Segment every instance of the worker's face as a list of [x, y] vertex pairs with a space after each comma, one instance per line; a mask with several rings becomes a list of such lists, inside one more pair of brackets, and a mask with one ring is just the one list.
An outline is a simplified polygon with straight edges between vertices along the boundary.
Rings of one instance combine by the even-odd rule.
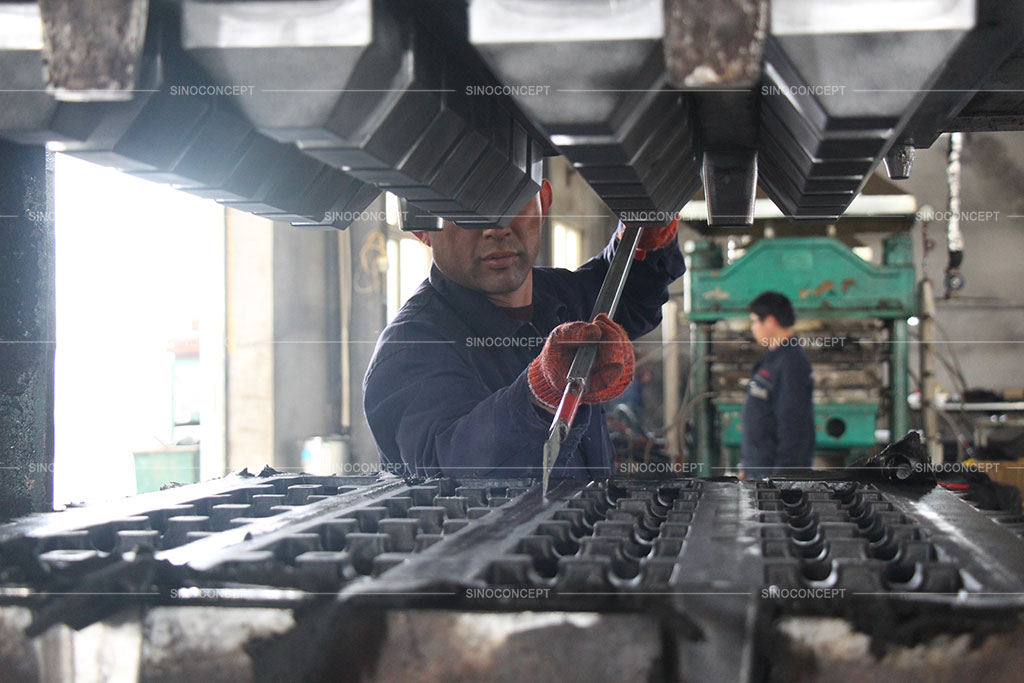
[[450, 221], [444, 221], [442, 231], [416, 233], [418, 238], [431, 248], [433, 261], [445, 276], [463, 286], [491, 295], [510, 294], [523, 286], [536, 260], [540, 248], [541, 228], [551, 204], [552, 190], [548, 181], [544, 179], [540, 192], [503, 228], [483, 229], [463, 228]]
[[775, 321], [774, 316], [769, 315], [763, 320], [754, 313], [750, 313], [750, 317], [751, 331], [756, 342], [763, 346], [768, 346], [771, 338], [774, 333], [774, 325]]

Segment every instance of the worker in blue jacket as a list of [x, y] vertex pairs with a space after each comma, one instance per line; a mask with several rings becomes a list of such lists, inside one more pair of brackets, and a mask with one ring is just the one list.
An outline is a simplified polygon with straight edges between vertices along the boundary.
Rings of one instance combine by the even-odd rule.
[[815, 443], [815, 432], [813, 408], [813, 381], [811, 368], [799, 338], [794, 335], [795, 314], [790, 300], [784, 294], [769, 291], [757, 296], [749, 306], [753, 338], [768, 350], [756, 365], [749, 383], [742, 418], [740, 478], [756, 479], [776, 474], [785, 474], [787, 470], [811, 467]]
[[553, 470], [553, 476], [589, 479], [612, 474], [613, 454], [601, 403], [621, 395], [632, 379], [634, 359], [631, 341], [658, 326], [669, 283], [683, 274], [686, 266], [676, 238], [677, 223], [645, 229], [615, 317], [587, 323], [618, 239], [617, 233], [603, 251], [574, 271], [533, 266], [539, 251], [542, 227], [552, 202], [552, 188], [545, 179], [538, 194], [503, 229], [472, 229], [445, 220], [442, 230], [414, 234], [431, 249], [433, 263], [429, 275], [380, 336], [363, 382], [365, 414], [385, 469], [422, 475], [520, 477], [540, 477], [543, 448], [574, 352], [581, 344], [598, 341], [598, 353], [583, 402]]

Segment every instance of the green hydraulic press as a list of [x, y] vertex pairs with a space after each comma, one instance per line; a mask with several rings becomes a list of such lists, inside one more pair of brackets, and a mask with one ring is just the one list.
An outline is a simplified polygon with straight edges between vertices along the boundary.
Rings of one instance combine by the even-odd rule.
[[794, 237], [761, 239], [731, 264], [724, 265], [721, 248], [708, 241], [697, 242], [689, 254], [687, 301], [691, 332], [691, 385], [687, 392], [693, 402], [695, 452], [690, 457], [705, 475], [718, 466], [714, 454], [724, 449], [735, 466], [740, 442], [742, 399], [720, 395], [713, 381], [714, 327], [717, 322], [749, 317], [749, 303], [760, 293], [771, 290], [785, 294], [792, 302], [799, 321], [822, 321], [823, 325], [873, 321], [888, 337], [877, 343], [875, 355], [865, 355], [865, 370], [870, 373], [882, 362], [887, 366], [887, 385], [879, 387], [878, 397], [835, 400], [815, 396], [816, 449], [848, 452], [875, 446], [879, 417], [884, 418], [894, 439], [907, 432], [909, 424], [908, 394], [908, 319], [916, 313], [915, 280], [910, 237], [904, 233], [886, 237], [881, 266], [864, 260], [841, 241], [830, 237]]

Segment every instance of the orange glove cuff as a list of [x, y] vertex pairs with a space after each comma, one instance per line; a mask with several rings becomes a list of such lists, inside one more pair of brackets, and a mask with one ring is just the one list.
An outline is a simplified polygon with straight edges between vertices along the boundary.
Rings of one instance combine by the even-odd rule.
[[576, 322], [563, 324], [553, 330], [540, 354], [531, 363], [528, 369], [528, 381], [532, 395], [539, 402], [553, 409], [557, 408], [567, 382], [567, 375], [577, 349], [587, 343], [598, 342], [597, 352], [588, 383], [588, 388], [581, 398], [582, 403], [589, 404], [603, 403], [620, 395], [628, 386], [633, 378], [635, 359], [633, 347], [624, 329], [604, 314], [600, 314], [593, 323]]
[[[678, 229], [678, 218], [674, 218], [671, 223], [661, 226], [644, 227], [641, 232], [637, 247], [635, 258], [642, 260], [646, 257], [646, 253], [666, 247], [676, 240]], [[618, 237], [622, 236], [625, 226], [620, 222]]]

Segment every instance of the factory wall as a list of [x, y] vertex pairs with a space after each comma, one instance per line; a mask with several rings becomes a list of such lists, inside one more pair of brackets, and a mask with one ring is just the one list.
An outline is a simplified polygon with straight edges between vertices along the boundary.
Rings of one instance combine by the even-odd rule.
[[337, 232], [306, 231], [275, 223], [273, 250], [273, 365], [275, 466], [293, 471], [303, 468], [300, 458], [304, 438], [337, 432], [338, 401], [334, 394], [340, 383], [340, 375], [333, 357], [337, 354], [340, 329], [337, 316]]
[[[362, 382], [377, 340], [386, 323], [385, 290], [386, 278], [373, 276], [365, 270], [363, 253], [377, 240], [374, 236], [385, 228], [378, 221], [357, 221], [343, 235], [339, 244], [342, 257], [341, 279], [343, 298], [348, 293], [350, 308], [348, 315], [349, 342], [347, 346], [349, 368], [348, 389], [350, 404], [348, 411], [350, 458], [352, 462], [373, 465], [380, 461], [363, 412], [362, 397]], [[370, 215], [384, 211], [384, 195], [367, 210]], [[357, 468], [353, 473], [361, 473]]]
[[[361, 383], [377, 338], [384, 326], [384, 277], [367, 277], [362, 249], [381, 228], [377, 221], [358, 221], [346, 231], [306, 231], [238, 212], [229, 212], [227, 243], [227, 469], [236, 470], [246, 467], [257, 473], [266, 463], [287, 472], [310, 468], [300, 458], [304, 439], [338, 434], [349, 424], [348, 460], [361, 463], [377, 463], [378, 456], [363, 415]], [[343, 324], [349, 328], [343, 344]], [[383, 197], [378, 210], [383, 213]]]
[[[1021, 284], [1024, 273], [1024, 145], [1024, 132], [967, 133], [962, 149], [961, 225], [966, 245], [961, 270], [965, 280], [964, 288], [948, 300], [942, 300], [944, 271], [947, 263], [945, 221], [935, 220], [924, 228], [927, 235], [935, 247], [925, 254], [920, 231], [914, 235], [915, 263], [924, 263], [924, 273], [935, 285], [937, 300], [937, 321], [947, 335], [942, 345], [948, 359], [953, 354], [958, 358], [968, 385], [996, 390], [1024, 386], [1024, 366], [1019, 357], [1024, 347], [1024, 294]], [[911, 179], [895, 183], [916, 197], [919, 207], [927, 205], [944, 213], [947, 205], [946, 156], [948, 138], [944, 135], [928, 150], [918, 150]], [[937, 366], [937, 381], [946, 392], [958, 387], [941, 362]], [[912, 347], [911, 368], [918, 368], [916, 348]]]

